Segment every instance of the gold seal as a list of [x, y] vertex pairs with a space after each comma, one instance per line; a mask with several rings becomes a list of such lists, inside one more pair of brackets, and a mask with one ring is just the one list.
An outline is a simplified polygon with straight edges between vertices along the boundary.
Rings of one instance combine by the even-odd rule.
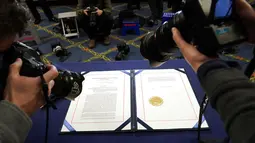
[[154, 106], [161, 106], [163, 103], [163, 99], [161, 97], [155, 96], [153, 98], [152, 96], [149, 100], [150, 104]]

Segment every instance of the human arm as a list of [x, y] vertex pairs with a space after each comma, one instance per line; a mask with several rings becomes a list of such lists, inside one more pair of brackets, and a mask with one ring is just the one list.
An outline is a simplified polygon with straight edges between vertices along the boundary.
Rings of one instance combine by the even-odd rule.
[[84, 0], [78, 0], [78, 3], [76, 9], [77, 16], [84, 16], [85, 14], [84, 9], [85, 11], [84, 6]]
[[212, 106], [219, 114], [221, 118], [224, 123], [226, 131], [230, 137], [233, 143], [240, 143], [244, 142], [251, 143], [255, 141], [255, 132], [254, 128], [255, 118], [255, 86], [253, 82], [252, 84], [246, 76], [240, 70], [230, 67], [226, 62], [219, 60], [212, 60], [203, 64], [198, 70], [197, 74], [199, 78], [201, 84], [207, 95]]
[[97, 15], [100, 16], [104, 14], [109, 15], [111, 15], [112, 11], [112, 7], [111, 0], [99, 0], [99, 7], [97, 11]]
[[27, 135], [32, 126], [32, 122], [28, 115], [23, 111], [15, 105], [10, 102], [6, 100], [2, 100], [4, 101], [0, 101], [0, 142], [5, 143], [20, 143], [24, 142]]
[[[42, 93], [40, 77], [33, 78], [21, 76], [19, 74], [22, 65], [22, 61], [20, 59], [10, 66], [10, 71], [7, 80], [7, 84], [5, 88], [4, 95], [4, 100], [0, 102], [0, 142], [7, 143], [20, 143], [24, 142], [30, 129], [32, 125], [32, 121], [29, 117], [35, 112], [43, 105], [45, 104], [44, 97]], [[49, 66], [49, 71], [43, 75], [45, 79], [46, 83], [48, 83], [49, 93], [51, 92], [51, 88], [53, 87], [54, 83], [52, 80], [56, 78], [58, 74], [56, 68], [52, 66]]]
[[84, 0], [78, 0], [77, 9], [83, 9], [84, 4]]
[[[172, 30], [174, 40], [181, 51], [186, 60], [191, 66], [198, 76], [201, 84], [207, 95], [213, 108], [218, 112], [221, 118], [224, 123], [226, 131], [230, 137], [233, 143], [251, 143], [255, 142], [255, 132], [254, 128], [255, 124], [255, 85], [249, 81], [249, 79], [245, 76], [243, 72], [233, 67], [233, 65], [218, 59], [217, 57], [214, 58], [205, 56], [196, 49], [196, 47], [184, 41], [179, 31], [175, 27]], [[255, 34], [252, 33], [255, 31], [254, 20], [255, 22], [255, 14], [253, 8], [244, 0], [236, 0], [236, 11], [240, 18], [247, 32], [250, 42], [255, 43]]]
[[254, 125], [255, 121], [255, 88], [254, 84], [250, 82], [248, 78], [240, 71], [228, 65], [227, 63], [216, 58], [210, 58], [198, 52], [195, 46], [189, 44], [184, 41], [177, 29], [173, 29], [173, 38], [178, 46], [182, 52], [186, 60], [197, 73], [202, 86], [210, 100], [212, 107], [220, 114], [221, 118], [225, 125], [225, 128], [231, 139], [233, 143], [248, 142], [253, 142], [255, 135]]
[[245, 0], [237, 0], [235, 1], [236, 5], [235, 4], [236, 8], [236, 13], [239, 17], [240, 18], [242, 23], [244, 26], [249, 38], [249, 42], [254, 43], [255, 43], [255, 33], [254, 35], [255, 27], [255, 12], [252, 6]]
[[102, 6], [103, 13], [110, 14], [112, 13], [112, 7], [111, 0], [99, 0], [100, 2], [100, 8]]

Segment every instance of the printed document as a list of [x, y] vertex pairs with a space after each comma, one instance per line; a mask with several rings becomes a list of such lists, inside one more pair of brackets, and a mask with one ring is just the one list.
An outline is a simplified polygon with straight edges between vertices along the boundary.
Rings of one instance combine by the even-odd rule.
[[[171, 129], [192, 128], [196, 124], [198, 120], [199, 110], [199, 105], [195, 95], [188, 79], [182, 68], [177, 70], [173, 69], [166, 69], [164, 70], [137, 70], [136, 73], [138, 73], [135, 78], [136, 84], [137, 111], [137, 116], [151, 127], [154, 129]], [[139, 129], [143, 129], [145, 128], [139, 125]]]
[[[130, 77], [127, 73], [120, 71], [108, 71], [104, 72], [91, 72], [85, 75], [85, 80], [83, 83], [83, 89], [81, 95], [77, 97], [75, 101], [71, 102], [69, 109], [66, 116], [66, 121], [77, 131], [113, 131], [117, 128], [130, 117]], [[62, 128], [62, 132], [68, 132], [66, 126]], [[123, 129], [131, 129], [127, 125], [127, 127]]]

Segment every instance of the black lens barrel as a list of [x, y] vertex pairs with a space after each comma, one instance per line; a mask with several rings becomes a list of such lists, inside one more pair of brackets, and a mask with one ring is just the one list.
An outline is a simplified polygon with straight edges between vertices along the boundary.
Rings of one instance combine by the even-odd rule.
[[180, 30], [185, 29], [185, 18], [181, 10], [180, 12], [175, 13], [174, 17], [170, 20], [161, 25], [155, 32], [148, 33], [142, 40], [141, 44], [140, 49], [142, 56], [149, 60], [160, 62], [163, 62], [168, 61], [174, 51], [176, 51], [176, 45], [172, 38], [172, 34], [171, 30], [173, 27], [177, 27]]

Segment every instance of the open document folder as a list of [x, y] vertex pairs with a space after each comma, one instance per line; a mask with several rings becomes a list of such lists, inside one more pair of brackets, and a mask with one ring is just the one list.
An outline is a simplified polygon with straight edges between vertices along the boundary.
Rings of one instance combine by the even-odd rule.
[[[188, 79], [184, 69], [167, 69], [163, 70], [142, 70], [120, 71], [110, 71], [88, 72], [84, 75], [86, 80], [83, 83], [83, 90], [80, 96], [76, 100], [71, 102], [70, 106], [65, 118], [61, 132], [69, 132], [120, 131], [155, 130], [191, 129], [195, 129], [198, 125], [199, 105]], [[208, 128], [208, 125], [204, 117], [202, 123], [202, 128]]]

